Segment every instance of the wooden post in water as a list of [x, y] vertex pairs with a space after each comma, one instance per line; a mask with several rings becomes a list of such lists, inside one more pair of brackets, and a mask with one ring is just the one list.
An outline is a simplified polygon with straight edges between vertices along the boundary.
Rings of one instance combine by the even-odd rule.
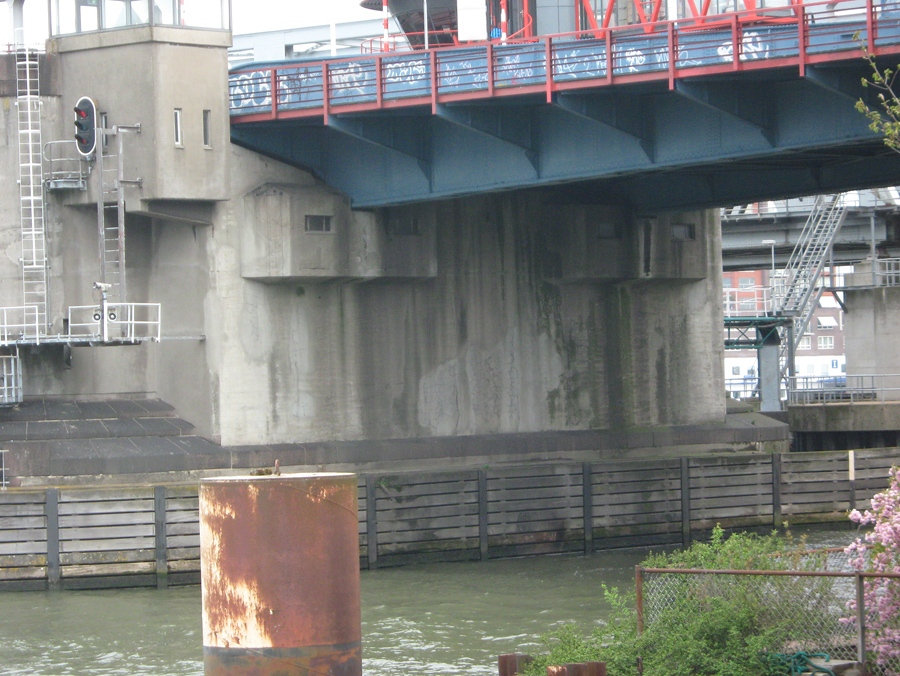
[[347, 473], [312, 473], [306, 474], [232, 477], [203, 480], [200, 487], [201, 572], [205, 676], [271, 676], [290, 673], [362, 676], [357, 495], [357, 476]]

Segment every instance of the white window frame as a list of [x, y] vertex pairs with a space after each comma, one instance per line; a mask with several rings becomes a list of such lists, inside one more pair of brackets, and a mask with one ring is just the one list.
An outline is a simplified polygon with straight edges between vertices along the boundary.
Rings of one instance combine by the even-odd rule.
[[211, 110], [205, 108], [202, 112], [202, 124], [203, 144], [205, 149], [212, 149], [211, 130]]
[[174, 108], [174, 139], [175, 147], [180, 148], [184, 148], [183, 126], [182, 124], [183, 116], [181, 108]]
[[[104, 130], [108, 129], [108, 112], [100, 112], [99, 115], [100, 129]], [[101, 131], [100, 137], [101, 141], [101, 147], [103, 152], [106, 153], [108, 152], [108, 138], [106, 134]]]
[[797, 347], [798, 350], [811, 350], [811, 335], [803, 335], [800, 340]]
[[819, 350], [834, 350], [834, 336], [828, 335], [821, 335], [817, 337], [817, 346]]
[[330, 234], [334, 231], [333, 224], [333, 216], [328, 214], [306, 214], [304, 218], [304, 232], [310, 234]]

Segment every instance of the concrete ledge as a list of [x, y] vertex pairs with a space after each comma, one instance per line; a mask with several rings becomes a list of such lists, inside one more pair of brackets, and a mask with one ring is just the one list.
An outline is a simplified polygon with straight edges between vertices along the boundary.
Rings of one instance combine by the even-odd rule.
[[55, 483], [65, 482], [65, 477], [112, 475], [127, 483], [140, 475], [169, 472], [186, 473], [271, 467], [277, 458], [283, 466], [363, 471], [416, 469], [553, 462], [637, 461], [655, 458], [710, 454], [753, 452], [787, 452], [790, 435], [787, 426], [757, 414], [739, 414], [716, 426], [663, 427], [629, 431], [604, 430], [566, 431], [344, 442], [321, 442], [224, 447], [197, 436], [133, 436], [116, 438], [20, 440], [8, 442], [7, 468], [19, 482], [37, 486], [53, 477]]
[[788, 408], [788, 417], [791, 429], [796, 432], [843, 432], [900, 430], [900, 402], [858, 402], [854, 403], [833, 403], [794, 405]]

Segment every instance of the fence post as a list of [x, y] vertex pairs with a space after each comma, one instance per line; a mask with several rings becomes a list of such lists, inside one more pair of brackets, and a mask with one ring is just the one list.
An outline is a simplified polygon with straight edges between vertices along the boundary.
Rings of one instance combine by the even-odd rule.
[[377, 525], [376, 494], [375, 477], [371, 474], [365, 475], [366, 491], [366, 518], [367, 540], [367, 562], [369, 570], [377, 568], [378, 559]]
[[642, 575], [642, 567], [638, 564], [635, 568], [636, 609], [637, 611], [637, 631], [638, 635], [642, 635], [644, 627], [643, 598]]
[[59, 529], [59, 490], [55, 488], [48, 488], [45, 493], [46, 534], [47, 548], [47, 567], [48, 585], [50, 589], [58, 589], [60, 585], [60, 552]]
[[592, 483], [592, 464], [585, 461], [582, 465], [583, 515], [584, 548], [584, 552], [587, 556], [593, 552], [593, 506]]
[[866, 617], [865, 598], [864, 579], [860, 572], [857, 572], [855, 577], [856, 581], [856, 595], [858, 626], [858, 630], [857, 639], [858, 643], [857, 650], [857, 661], [861, 664], [865, 664], [866, 660]]
[[485, 561], [488, 557], [488, 514], [487, 483], [486, 470], [480, 469], [477, 474], [478, 490], [478, 507], [479, 529], [479, 543], [480, 559]]
[[166, 514], [167, 490], [165, 486], [154, 486], [154, 523], [157, 588], [162, 589], [167, 587], [167, 521]]
[[691, 545], [691, 526], [690, 503], [690, 470], [688, 457], [681, 457], [681, 464], [680, 480], [681, 494], [682, 530], [682, 545], [685, 549]]
[[781, 479], [782, 467], [782, 455], [779, 453], [774, 453], [771, 458], [772, 480], [772, 495], [773, 527], [780, 530], [783, 526], [781, 493], [782, 485]]

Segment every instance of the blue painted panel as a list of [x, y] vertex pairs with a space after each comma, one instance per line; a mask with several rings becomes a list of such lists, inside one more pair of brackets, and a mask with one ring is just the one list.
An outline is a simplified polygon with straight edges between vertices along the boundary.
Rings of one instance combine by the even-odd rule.
[[438, 86], [440, 92], [447, 93], [481, 91], [488, 90], [488, 77], [487, 54], [485, 48], [468, 48], [442, 51], [437, 54], [438, 71], [439, 75]]
[[566, 42], [555, 42], [552, 47], [553, 71], [553, 79], [558, 82], [572, 80], [603, 78], [607, 76], [607, 60], [605, 39], [589, 39]]
[[494, 49], [495, 59], [495, 70], [494, 74], [495, 86], [500, 88], [543, 84], [546, 80], [545, 49], [543, 43], [528, 43], [514, 45], [498, 46]]

